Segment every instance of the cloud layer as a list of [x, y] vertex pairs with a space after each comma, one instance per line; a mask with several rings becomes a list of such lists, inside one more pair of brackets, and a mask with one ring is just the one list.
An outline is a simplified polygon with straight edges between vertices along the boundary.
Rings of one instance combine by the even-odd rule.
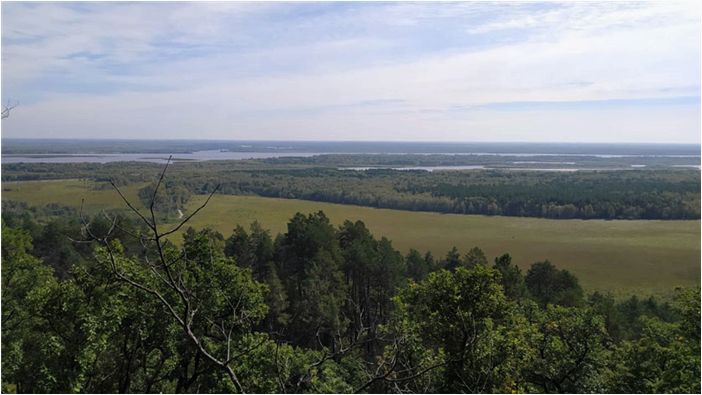
[[3, 137], [71, 137], [367, 140], [700, 142], [700, 8], [694, 3], [469, 3], [456, 3], [8, 3], [2, 3], [2, 96], [22, 103], [3, 124]]

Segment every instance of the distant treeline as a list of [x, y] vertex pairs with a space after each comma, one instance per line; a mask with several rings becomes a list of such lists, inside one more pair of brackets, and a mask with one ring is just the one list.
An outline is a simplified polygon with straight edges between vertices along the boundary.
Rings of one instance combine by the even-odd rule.
[[[262, 196], [298, 199], [403, 210], [466, 214], [517, 216], [563, 219], [698, 219], [700, 215], [700, 176], [697, 170], [658, 170], [554, 172], [493, 170], [437, 172], [384, 170], [350, 171], [310, 164], [303, 159], [288, 159], [283, 160], [247, 161], [218, 161], [174, 164], [170, 170], [169, 189], [176, 192], [176, 200], [169, 206], [171, 211], [185, 203], [190, 195], [208, 193], [221, 183], [220, 194], [253, 194]], [[98, 181], [114, 180], [118, 185], [153, 180], [161, 165], [130, 162], [115, 164], [21, 164], [3, 165], [3, 181], [72, 178], [88, 178]]]
[[517, 153], [513, 154], [494, 154], [484, 153], [482, 154], [335, 154], [318, 155], [307, 157], [283, 157], [262, 159], [263, 162], [276, 165], [309, 165], [331, 167], [362, 167], [366, 166], [381, 167], [444, 166], [483, 166], [496, 169], [510, 169], [514, 168], [527, 169], [596, 169], [603, 170], [660, 169], [683, 165], [700, 165], [700, 157], [691, 155], [649, 156], [630, 155], [548, 154], [537, 154], [521, 155]]

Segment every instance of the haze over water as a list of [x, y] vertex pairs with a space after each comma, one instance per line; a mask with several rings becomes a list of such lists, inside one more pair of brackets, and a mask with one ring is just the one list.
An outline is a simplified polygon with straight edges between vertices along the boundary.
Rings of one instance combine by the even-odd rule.
[[[478, 143], [360, 142], [245, 141], [228, 141], [180, 140], [158, 141], [120, 140], [54, 140], [4, 139], [3, 143], [2, 164], [25, 163], [102, 163], [132, 161], [163, 163], [172, 155], [174, 161], [238, 160], [295, 157], [309, 157], [319, 155], [344, 155], [349, 154], [372, 155], [390, 154], [395, 155], [447, 155], [485, 157], [524, 158], [505, 163], [515, 165], [515, 169], [526, 168], [530, 170], [571, 171], [582, 169], [599, 169], [595, 166], [583, 166], [580, 160], [597, 158], [604, 159], [641, 158], [642, 162], [664, 158], [670, 160], [669, 167], [686, 167], [699, 168], [699, 145], [647, 144], [577, 144], [513, 143]], [[431, 167], [423, 166], [405, 166], [398, 169], [406, 170], [477, 170], [485, 168], [491, 161], [468, 165], [451, 164]], [[647, 167], [647, 163], [637, 164], [625, 164], [622, 168], [630, 169]], [[375, 167], [347, 167], [346, 170], [367, 170]], [[543, 169], [534, 165], [547, 165]], [[566, 161], [562, 158], [573, 158]]]

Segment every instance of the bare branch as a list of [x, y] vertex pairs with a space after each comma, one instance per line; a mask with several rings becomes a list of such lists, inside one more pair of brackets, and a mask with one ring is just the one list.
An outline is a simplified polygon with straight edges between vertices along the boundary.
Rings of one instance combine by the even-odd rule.
[[131, 210], [132, 211], [137, 214], [148, 227], [153, 230], [155, 225], [150, 222], [149, 221], [139, 210], [135, 208], [123, 194], [120, 190], [112, 180], [110, 180], [110, 185], [114, 188], [125, 203]]
[[182, 221], [174, 228], [169, 231], [162, 233], [161, 236], [162, 237], [169, 235], [177, 231], [187, 222], [201, 210], [207, 205], [212, 197], [217, 191], [220, 187], [221, 184], [218, 184], [210, 194], [204, 203], [199, 207], [192, 213]]
[[18, 103], [11, 104], [9, 100], [8, 99], [7, 103], [2, 106], [1, 117], [1, 119], [5, 119], [9, 117], [10, 113], [11, 110], [17, 107]]
[[162, 296], [159, 292], [149, 288], [131, 279], [123, 274], [117, 269], [113, 251], [109, 246], [109, 242], [106, 240], [104, 240], [104, 245], [107, 249], [108, 255], [110, 259], [113, 272], [119, 279], [133, 286], [157, 297], [162, 304], [168, 309], [170, 313], [177, 321], [183, 327], [185, 324], [168, 301]]
[[150, 204], [150, 209], [153, 213], [153, 209], [155, 204], [157, 192], [164, 178], [166, 172], [169, 166], [172, 159], [172, 155], [169, 155], [169, 158], [168, 158], [165, 166], [161, 173], [157, 183], [154, 190]]
[[354, 393], [358, 393], [364, 390], [374, 383], [381, 380], [390, 383], [396, 384], [402, 382], [409, 381], [417, 378], [427, 373], [432, 370], [448, 364], [451, 361], [445, 361], [435, 364], [423, 369], [416, 373], [412, 375], [404, 377], [398, 378], [388, 378], [393, 373], [396, 366], [397, 361], [394, 359], [391, 369], [380, 375], [374, 377], [363, 385], [354, 391]]
[[[144, 282], [129, 276], [118, 268], [116, 254], [111, 243], [111, 236], [115, 229], [120, 229], [117, 224], [117, 216], [114, 217], [106, 235], [100, 237], [95, 235], [83, 214], [83, 200], [81, 203], [80, 216], [88, 241], [96, 242], [103, 246], [107, 254], [110, 268], [114, 276], [119, 280], [133, 287], [153, 296], [162, 304], [181, 327], [186, 335], [195, 346], [199, 355], [203, 356], [220, 368], [228, 375], [237, 392], [243, 393], [243, 387], [229, 363], [252, 351], [247, 350], [232, 357], [230, 351], [232, 328], [225, 329], [223, 323], [221, 327], [224, 339], [227, 343], [227, 355], [225, 359], [219, 358], [211, 353], [198, 335], [193, 332], [192, 325], [198, 312], [199, 303], [193, 293], [187, 287], [177, 267], [171, 268], [174, 263], [187, 258], [184, 252], [175, 258], [168, 256], [164, 249], [163, 238], [177, 231], [189, 220], [207, 205], [219, 186], [209, 195], [204, 203], [177, 226], [166, 233], [159, 233], [155, 214], [156, 196], [164, 178], [172, 157], [169, 157], [155, 187], [149, 207], [151, 220], [141, 213], [124, 195], [114, 182], [110, 182], [129, 209], [137, 215], [147, 226], [152, 236], [148, 237], [129, 234], [134, 237], [138, 237], [143, 248], [148, 249], [147, 242], [153, 242], [157, 252], [154, 264], [149, 260], [147, 255], [145, 261], [157, 284], [163, 284], [164, 289], [160, 291]], [[177, 295], [176, 301], [170, 301], [165, 297], [172, 292]], [[111, 219], [107, 214], [103, 213], [106, 218]], [[236, 308], [232, 313], [237, 314]]]
[[[374, 338], [367, 338], [366, 340], [360, 341], [355, 340], [345, 348], [344, 348], [342, 343], [338, 351], [332, 353], [324, 352], [321, 358], [317, 361], [308, 366], [305, 374], [301, 376], [296, 384], [298, 388], [312, 375], [312, 370], [320, 366], [325, 362], [332, 359], [342, 356], [346, 354], [357, 347], [368, 343], [377, 340]], [[318, 341], [321, 346], [323, 346], [319, 337], [319, 329], [317, 329], [316, 336]]]
[[149, 207], [150, 212], [154, 231], [155, 239], [158, 239], [159, 237], [157, 230], [157, 226], [155, 212], [154, 208], [157, 194], [170, 163], [173, 155], [170, 155], [167, 161], [155, 187]]
[[263, 337], [260, 342], [235, 355], [231, 357], [226, 361], [224, 362], [229, 363], [243, 356], [248, 354], [262, 346], [268, 339], [269, 338]]

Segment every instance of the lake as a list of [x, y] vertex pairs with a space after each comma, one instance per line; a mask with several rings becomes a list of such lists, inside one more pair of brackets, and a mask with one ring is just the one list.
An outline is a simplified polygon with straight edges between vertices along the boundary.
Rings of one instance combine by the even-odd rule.
[[[428, 171], [492, 169], [497, 167], [508, 170], [565, 171], [612, 169], [677, 168], [700, 168], [699, 145], [649, 144], [567, 144], [545, 143], [438, 143], [406, 142], [332, 142], [296, 141], [235, 141], [177, 140], [150, 141], [146, 140], [122, 140], [2, 139], [2, 164], [37, 163], [104, 163], [128, 161], [164, 163], [171, 154], [175, 162], [226, 160], [267, 159], [293, 157], [306, 158], [319, 155], [364, 155], [370, 158], [367, 163], [357, 160], [342, 169], [347, 170], [369, 170], [375, 168], [391, 168], [399, 170], [424, 170]], [[462, 158], [454, 162], [449, 158], [441, 163], [426, 163], [422, 160], [398, 160], [412, 163], [387, 163], [386, 167], [374, 162], [374, 156], [378, 154], [431, 156], [436, 155], [448, 155]], [[472, 156], [475, 160], [466, 160], [466, 156]], [[426, 162], [442, 162], [430, 159]]]
[[[112, 154], [2, 154], [2, 164], [25, 163], [104, 163], [126, 161], [136, 161], [141, 162], [164, 163], [168, 160], [169, 154], [161, 153], [116, 153]], [[258, 159], [285, 157], [308, 157], [323, 154], [321, 153], [295, 152], [237, 152], [214, 150], [204, 150], [190, 153], [181, 153], [173, 154], [173, 161], [197, 161], [220, 160], [235, 160]]]

